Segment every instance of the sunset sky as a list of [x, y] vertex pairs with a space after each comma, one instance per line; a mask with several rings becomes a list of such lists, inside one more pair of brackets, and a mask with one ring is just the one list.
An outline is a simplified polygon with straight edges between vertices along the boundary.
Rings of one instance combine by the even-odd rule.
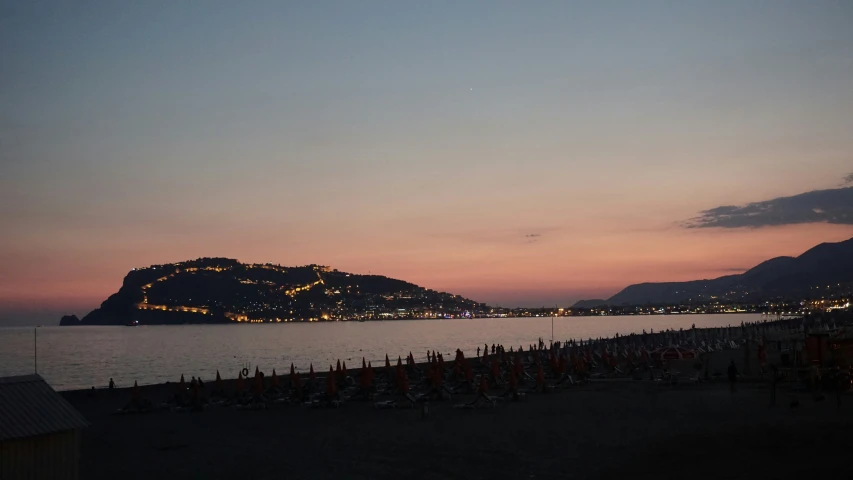
[[290, 265], [317, 263], [352, 272], [382, 274], [504, 306], [569, 304], [580, 298], [608, 297], [630, 283], [715, 277], [741, 271], [775, 255], [797, 255], [818, 243], [853, 238], [853, 26], [853, 3], [836, 1], [664, 2], [481, 2], [85, 1], [71, 2], [3, 2], [0, 15], [0, 325], [35, 315], [85, 314], [117, 289], [130, 268], [207, 256]]

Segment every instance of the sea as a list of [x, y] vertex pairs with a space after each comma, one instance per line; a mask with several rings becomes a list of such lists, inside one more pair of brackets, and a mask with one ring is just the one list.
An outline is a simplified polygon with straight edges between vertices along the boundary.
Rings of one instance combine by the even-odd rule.
[[437, 351], [452, 359], [457, 347], [471, 358], [483, 344], [502, 344], [506, 348], [523, 346], [525, 350], [541, 338], [547, 343], [552, 339], [557, 340], [598, 338], [660, 330], [738, 326], [743, 322], [761, 321], [761, 315], [754, 314], [681, 315], [499, 318], [269, 324], [152, 326], [0, 327], [0, 376], [23, 375], [37, 372], [57, 390], [103, 388], [112, 377], [119, 387], [178, 381], [182, 373], [188, 381], [192, 375], [213, 381], [218, 370], [223, 378], [235, 378], [244, 367], [253, 372], [256, 366], [268, 376], [275, 369], [278, 374], [288, 374], [291, 362], [299, 372], [307, 372], [311, 364], [316, 371], [326, 371], [339, 359], [350, 368], [361, 367], [362, 357], [376, 366], [383, 365], [386, 353], [394, 363], [398, 356], [405, 357], [410, 351], [417, 362], [426, 361], [427, 350]]

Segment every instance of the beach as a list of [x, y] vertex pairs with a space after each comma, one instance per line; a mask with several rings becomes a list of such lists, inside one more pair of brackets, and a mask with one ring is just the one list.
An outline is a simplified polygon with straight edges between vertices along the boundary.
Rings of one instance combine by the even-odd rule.
[[[838, 410], [833, 396], [816, 403], [806, 394], [799, 394], [800, 407], [789, 408], [790, 391], [780, 388], [778, 406], [769, 408], [769, 386], [757, 383], [745, 383], [732, 395], [724, 381], [697, 385], [660, 386], [649, 381], [598, 381], [550, 394], [531, 394], [522, 402], [501, 402], [494, 408], [464, 410], [451, 407], [457, 400], [429, 403], [429, 414], [423, 418], [421, 405], [413, 409], [377, 410], [368, 402], [348, 402], [339, 408], [309, 409], [292, 404], [255, 412], [221, 408], [198, 413], [161, 412], [142, 415], [116, 415], [112, 413], [129, 400], [129, 390], [62, 393], [93, 424], [84, 431], [81, 479], [125, 478], [271, 479], [275, 478], [364, 479], [399, 478], [421, 479], [552, 478], [671, 478], [684, 475], [696, 478], [793, 478], [805, 475], [834, 477], [849, 470], [846, 454], [853, 410], [853, 395]], [[175, 384], [148, 387], [145, 395], [170, 394]]]
[[[61, 394], [92, 423], [83, 433], [81, 478], [128, 478], [271, 479], [276, 478], [363, 479], [616, 478], [670, 478], [685, 475], [695, 478], [792, 478], [850, 471], [846, 460], [853, 417], [853, 394], [827, 389], [818, 398], [792, 376], [776, 382], [776, 403], [771, 401], [773, 386], [768, 373], [761, 373], [754, 340], [798, 335], [798, 323], [753, 323], [737, 329], [710, 329], [595, 340], [589, 344], [542, 346], [542, 350], [490, 355], [488, 359], [459, 359], [460, 365], [471, 365], [475, 388], [461, 388], [455, 359], [416, 364], [412, 357], [398, 367], [375, 366], [375, 398], [357, 398], [360, 369], [335, 374], [342, 391], [329, 396], [328, 371], [317, 371], [313, 401], [295, 400], [289, 374], [277, 376], [280, 387], [272, 394], [272, 378], [223, 381], [218, 384], [228, 400], [215, 400], [216, 383], [208, 379], [201, 394], [211, 402], [196, 411], [174, 400], [176, 394], [185, 397], [190, 388], [177, 382], [139, 387], [135, 396], [151, 401], [155, 408], [146, 413], [119, 413], [134, 397], [130, 388], [65, 391]], [[398, 375], [408, 371], [414, 396], [430, 391], [427, 371], [443, 371], [446, 384], [457, 384], [450, 398], [431, 397], [412, 404], [402, 400], [392, 409], [377, 408], [383, 401], [400, 399]], [[672, 346], [648, 352], [644, 345], [693, 345], [696, 350], [678, 347], [681, 356], [705, 350], [700, 357], [661, 361], [653, 358], [674, 350]], [[732, 361], [740, 373], [732, 393], [725, 371]], [[768, 364], [778, 364], [783, 352], [769, 348]], [[482, 401], [484, 387], [495, 402]], [[328, 398], [347, 399], [336, 406]], [[508, 391], [524, 392], [516, 399]], [[539, 364], [547, 375], [540, 379]], [[695, 368], [699, 359], [707, 367]], [[559, 366], [571, 359], [572, 367]], [[516, 378], [515, 367], [524, 371]]]

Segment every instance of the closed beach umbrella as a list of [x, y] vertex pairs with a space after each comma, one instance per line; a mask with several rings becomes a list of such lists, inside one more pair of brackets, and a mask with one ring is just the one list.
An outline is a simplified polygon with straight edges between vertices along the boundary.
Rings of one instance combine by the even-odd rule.
[[347, 370], [345, 361], [344, 361], [342, 366], [341, 375], [342, 373], [341, 380], [345, 380], [347, 376]]
[[326, 392], [329, 397], [333, 397], [337, 392], [337, 386], [335, 380], [335, 373], [331, 364], [329, 372], [327, 379]]
[[215, 387], [217, 391], [221, 391], [223, 390], [222, 381], [219, 371], [217, 369], [215, 383]]
[[178, 387], [180, 392], [185, 392], [187, 389], [183, 373], [181, 375]]
[[279, 382], [275, 369], [273, 369], [271, 380], [271, 385], [274, 389], [279, 387]]
[[545, 384], [544, 373], [541, 363], [540, 365], [539, 363], [538, 367], [536, 379], [537, 387], [544, 387]]
[[261, 395], [263, 390], [263, 387], [260, 375], [256, 375], [254, 378], [254, 391], [256, 395]]
[[368, 362], [368, 366], [367, 369], [368, 373], [369, 385], [371, 385], [373, 381], [374, 377], [374, 372], [372, 368], [372, 366], [370, 362]]
[[255, 369], [254, 375], [255, 377], [259, 377], [259, 373], [260, 374], [258, 366], [256, 366], [256, 371]]
[[300, 375], [297, 373], [292, 376], [291, 382], [293, 387], [293, 389], [297, 392], [301, 392], [302, 384]]
[[139, 401], [141, 396], [140, 391], [138, 385], [136, 381], [134, 381], [134, 384], [131, 392], [131, 396], [133, 401]]
[[335, 368], [335, 372], [339, 374], [341, 370], [341, 363], [340, 359], [338, 359]]
[[478, 393], [482, 394], [486, 394], [488, 391], [488, 385], [485, 376], [481, 376], [481, 381], [478, 389]]
[[309, 366], [309, 378], [312, 384], [316, 382], [316, 375], [313, 368], [313, 364], [312, 362]]
[[242, 373], [241, 371], [238, 375], [237, 384], [237, 392], [241, 392], [245, 390], [245, 385]]
[[385, 361], [385, 374], [387, 379], [390, 380], [392, 375], [392, 371], [390, 361], [388, 356], [386, 352]]
[[359, 386], [363, 389], [369, 388], [368, 387], [368, 383], [369, 381], [368, 376], [368, 372], [366, 367], [363, 367], [359, 375]]

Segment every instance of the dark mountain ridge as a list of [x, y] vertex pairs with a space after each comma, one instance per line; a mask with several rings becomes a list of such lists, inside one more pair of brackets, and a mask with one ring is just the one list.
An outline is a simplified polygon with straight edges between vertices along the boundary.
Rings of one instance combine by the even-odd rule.
[[729, 275], [713, 279], [680, 282], [642, 283], [629, 286], [601, 304], [615, 306], [696, 303], [718, 300], [737, 302], [747, 301], [751, 302], [764, 301], [781, 297], [807, 297], [813, 294], [817, 288], [853, 283], [853, 238], [840, 242], [819, 244], [797, 257], [776, 257], [761, 263], [741, 274]]

